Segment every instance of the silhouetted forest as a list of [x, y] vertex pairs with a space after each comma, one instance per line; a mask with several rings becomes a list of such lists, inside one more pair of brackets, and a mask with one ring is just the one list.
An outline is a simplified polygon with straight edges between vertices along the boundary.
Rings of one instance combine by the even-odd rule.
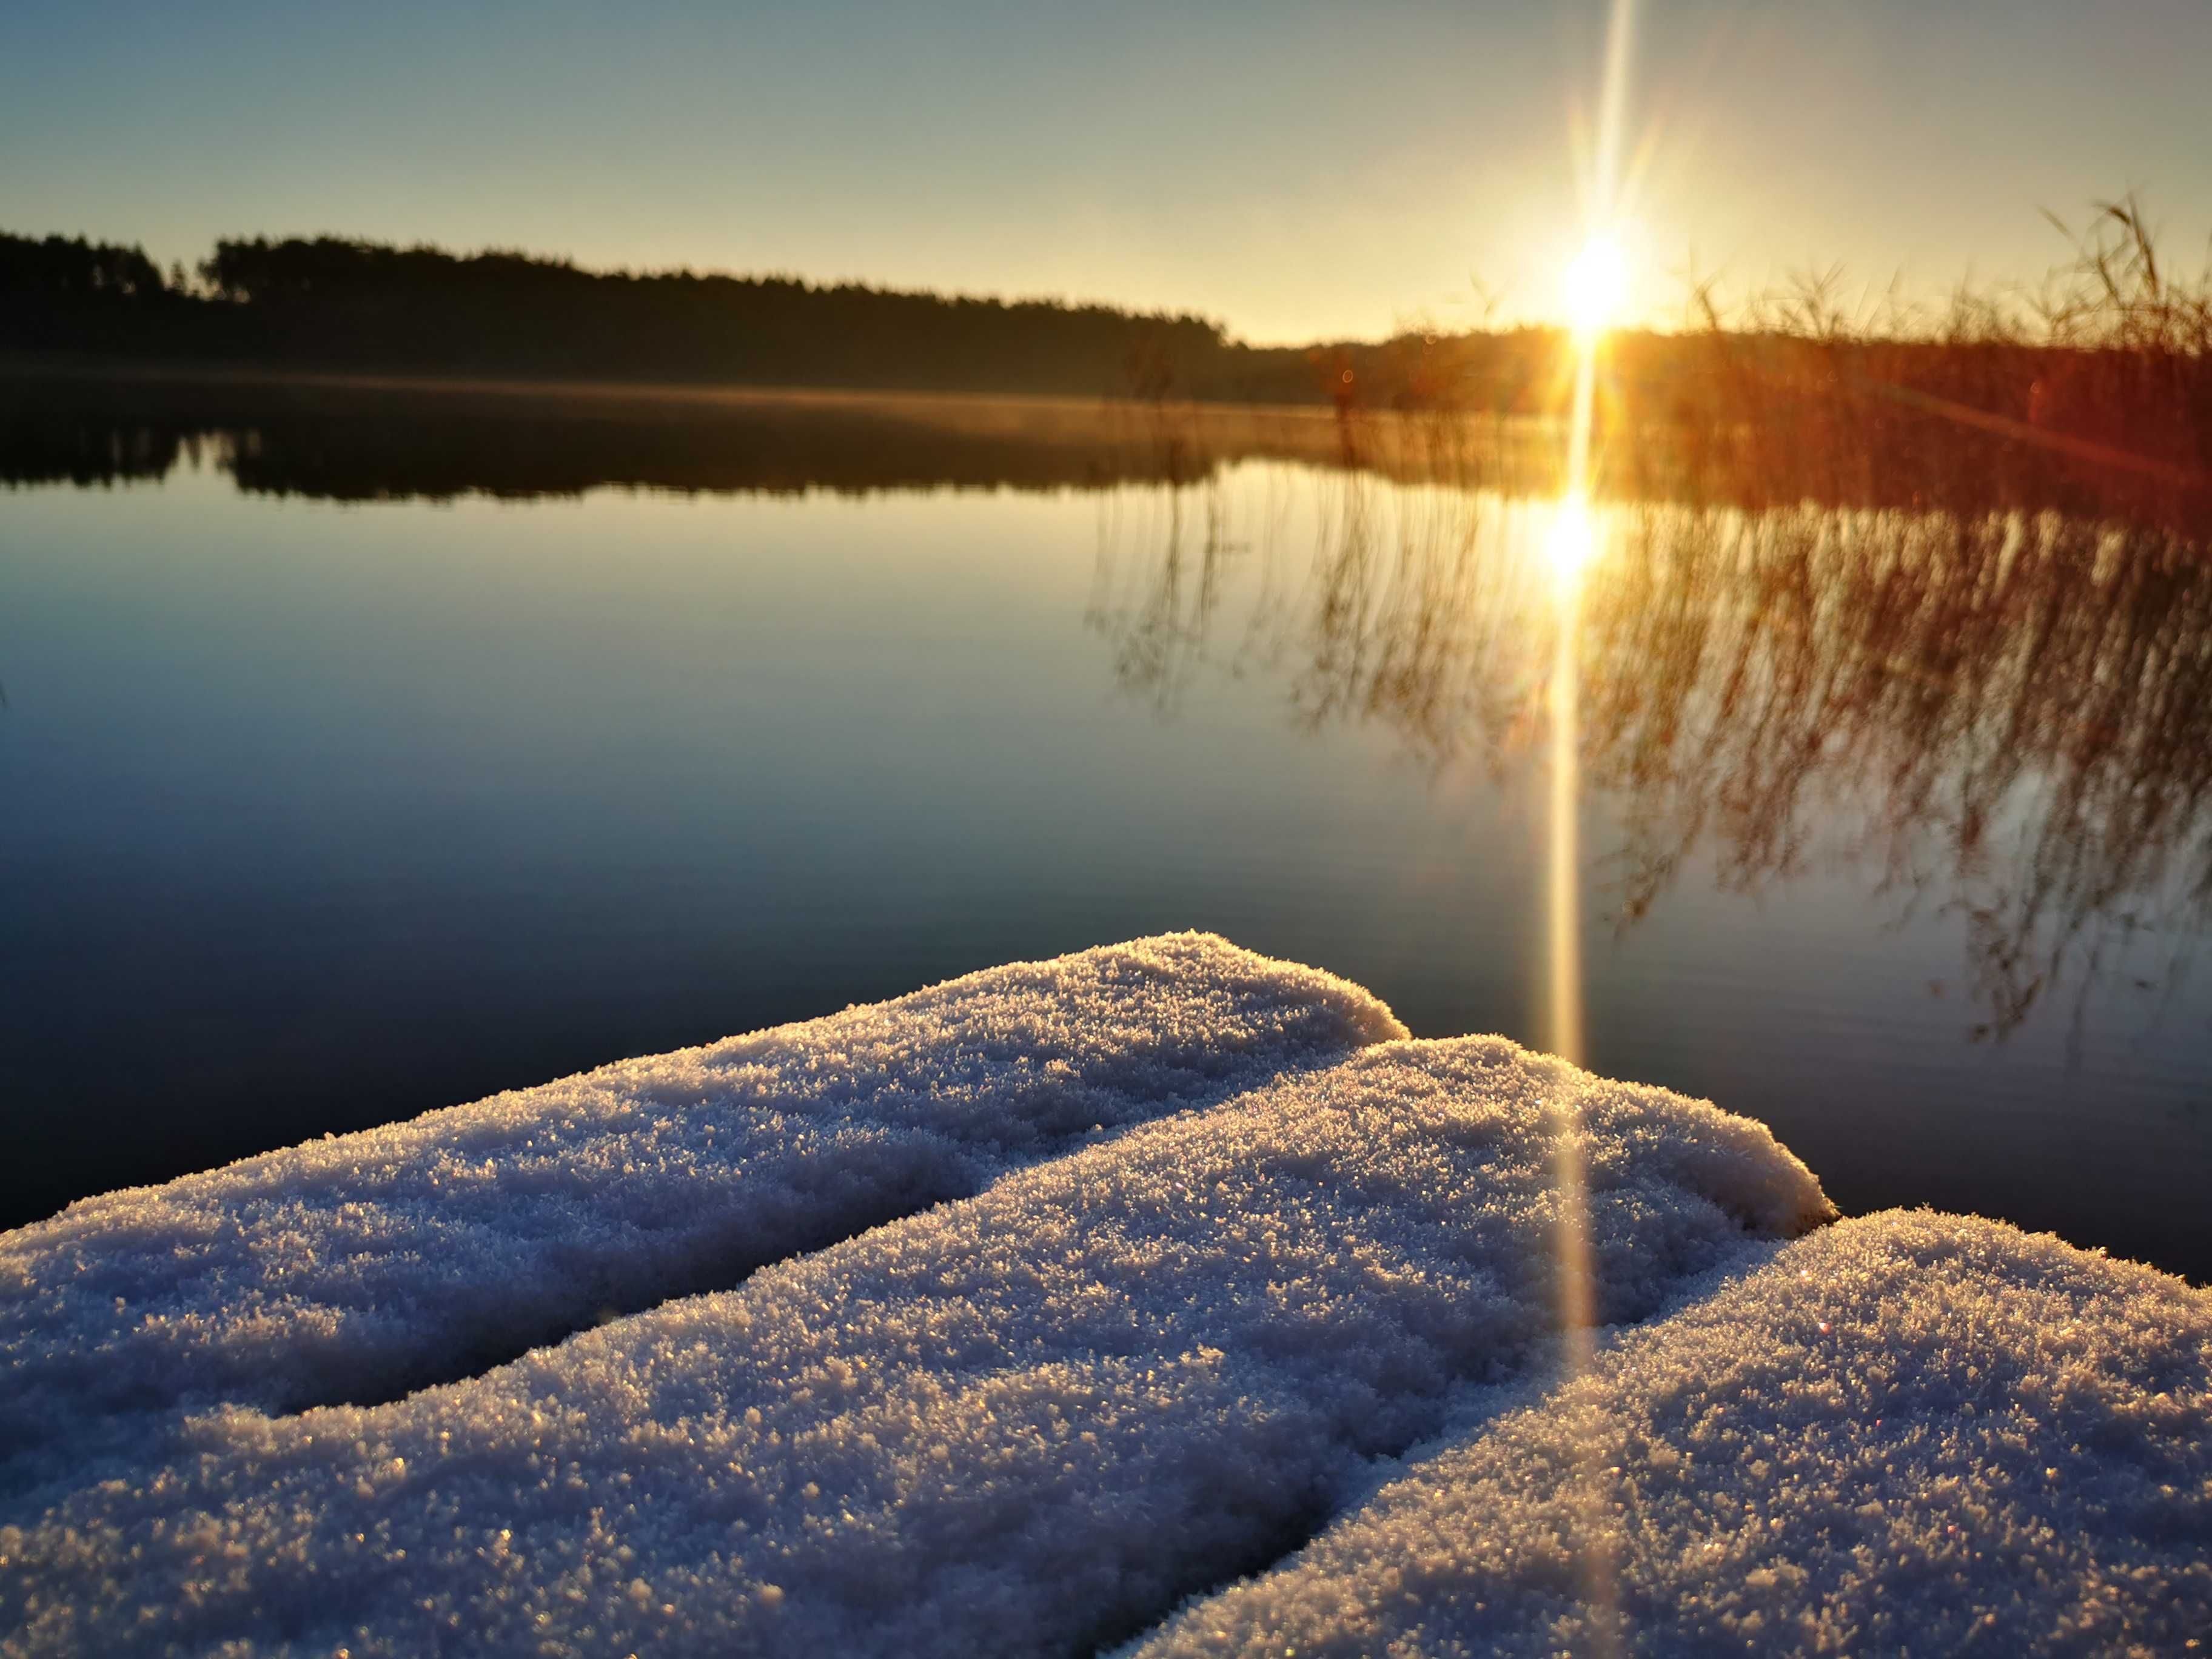
[[565, 262], [499, 251], [465, 256], [330, 238], [220, 241], [195, 280], [161, 270], [138, 250], [52, 237], [41, 241], [0, 234], [0, 350], [359, 371], [739, 384], [1285, 400], [1316, 399], [1330, 368], [1301, 350], [1256, 350], [1231, 342], [1220, 325], [1200, 318], [1035, 301], [1008, 301], [724, 274], [590, 272]]
[[[1179, 403], [1319, 404], [1348, 422], [1367, 412], [1502, 418], [1559, 412], [1572, 356], [1555, 330], [1407, 333], [1382, 343], [1255, 348], [1201, 317], [713, 274], [592, 272], [562, 261], [500, 251], [467, 255], [331, 238], [222, 240], [196, 274], [160, 269], [137, 247], [0, 234], [0, 353], [16, 363], [159, 364], [173, 371], [310, 371], [465, 379], [1026, 393]], [[1960, 474], [1955, 438], [1971, 432], [1980, 447], [1969, 471], [2094, 474], [2098, 501], [2136, 514], [2202, 513], [2212, 465], [2212, 276], [2179, 283], [2160, 262], [2137, 206], [2103, 204], [2073, 267], [2030, 310], [1963, 294], [1947, 317], [1854, 319], [1818, 279], [1723, 318], [1708, 307], [1683, 333], [1617, 332], [1602, 345], [1601, 423], [1633, 467], [1733, 478], [1741, 499], [1929, 498]], [[1826, 477], [1823, 467], [1858, 468], [1867, 477]]]
[[1526, 413], [1540, 408], [1553, 374], [1558, 337], [1543, 329], [1305, 347], [1255, 347], [1231, 339], [1221, 324], [1201, 317], [1039, 301], [1010, 301], [726, 274], [592, 272], [562, 261], [501, 251], [460, 256], [429, 246], [403, 248], [335, 238], [222, 240], [196, 273], [162, 271], [138, 249], [50, 236], [41, 240], [0, 233], [0, 352], [353, 372], [1030, 393], [1383, 407], [1462, 407]]

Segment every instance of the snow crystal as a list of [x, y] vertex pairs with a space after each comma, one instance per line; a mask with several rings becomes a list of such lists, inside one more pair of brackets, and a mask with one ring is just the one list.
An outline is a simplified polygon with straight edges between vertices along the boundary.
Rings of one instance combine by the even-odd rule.
[[143, 1446], [179, 1407], [230, 1401], [277, 1409], [390, 1398], [415, 1385], [466, 1373], [615, 1313], [738, 1281], [748, 1270], [981, 1188], [1003, 1169], [1076, 1146], [1091, 1133], [1183, 1109], [1292, 1067], [1322, 1063], [1404, 1030], [1382, 1004], [1347, 981], [1187, 933], [981, 973], [884, 1004], [602, 1069], [361, 1133], [324, 1139], [167, 1184], [91, 1200], [0, 1240], [0, 1492], [79, 1468], [104, 1447]]
[[1279, 1571], [1193, 1605], [1139, 1653], [1146, 1659], [1201, 1655], [1856, 1653], [2179, 1655], [2212, 1639], [2212, 1296], [2170, 1277], [1980, 1219], [1899, 1211], [1844, 1223], [1779, 1249], [1763, 1267], [1622, 1340], [1583, 1377], [1424, 1460]]
[[1645, 1316], [1691, 1277], [1830, 1213], [1814, 1178], [1758, 1125], [1659, 1091], [1607, 1084], [1497, 1039], [1384, 1045], [1005, 1176], [981, 1194], [761, 1271], [741, 1287], [634, 1316], [486, 1374], [376, 1407], [334, 1407], [283, 1418], [235, 1406], [195, 1417], [173, 1456], [66, 1497], [0, 1539], [21, 1587], [12, 1615], [23, 1653], [244, 1650], [538, 1653], [1063, 1652], [1136, 1633], [1191, 1593], [1290, 1548], [1358, 1486], [1370, 1462], [1438, 1431], [1462, 1386], [1506, 1383], [1546, 1361], [1555, 1322], [1556, 1138], [1577, 1136], [1589, 1184], [1587, 1230], [1605, 1317]]
[[[0, 1654], [1035, 1654], [1122, 1643], [1147, 1659], [1198, 1653], [2176, 1652], [2212, 1627], [2212, 1292], [1995, 1224], [1917, 1212], [1838, 1224], [1814, 1176], [1759, 1125], [1656, 1090], [1605, 1082], [1494, 1037], [1416, 1042], [1356, 986], [1183, 934], [977, 975], [877, 1007], [641, 1061], [84, 1205], [0, 1240]], [[1559, 1309], [1584, 1304], [1606, 1328], [1563, 1339]], [[1589, 1297], [1565, 1296], [1559, 1262], [1588, 1260]]]

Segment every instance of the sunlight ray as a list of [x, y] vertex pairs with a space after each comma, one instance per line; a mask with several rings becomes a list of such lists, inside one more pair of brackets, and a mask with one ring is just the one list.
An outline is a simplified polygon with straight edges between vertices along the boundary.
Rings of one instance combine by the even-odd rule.
[[[1547, 1045], [1577, 1067], [1587, 1060], [1580, 894], [1578, 650], [1583, 586], [1600, 550], [1591, 490], [1597, 360], [1606, 331], [1616, 319], [1626, 287], [1626, 270], [1616, 228], [1629, 60], [1633, 35], [1633, 0], [1613, 0], [1608, 20], [1583, 244], [1564, 278], [1574, 368], [1564, 489], [1548, 538], [1555, 598], [1555, 643], [1549, 697], [1550, 780], [1547, 851]], [[1559, 1200], [1554, 1245], [1565, 1372], [1571, 1376], [1587, 1370], [1594, 1360], [1597, 1320], [1578, 1079], [1563, 1077], [1553, 1128], [1553, 1179]], [[1577, 1473], [1581, 1571], [1593, 1651], [1607, 1655], [1618, 1650], [1618, 1603], [1609, 1540], [1610, 1492], [1603, 1462], [1593, 1445]]]

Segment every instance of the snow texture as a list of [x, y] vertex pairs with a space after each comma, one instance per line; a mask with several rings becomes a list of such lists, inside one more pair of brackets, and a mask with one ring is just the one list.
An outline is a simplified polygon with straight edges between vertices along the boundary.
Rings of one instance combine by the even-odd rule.
[[1620, 1342], [1585, 1376], [1423, 1460], [1282, 1569], [1192, 1606], [1138, 1653], [1145, 1659], [1202, 1655], [1919, 1654], [2180, 1655], [2212, 1650], [2212, 1297], [2173, 1278], [1990, 1222], [1919, 1211], [1849, 1221], [1779, 1249], [1763, 1266]]
[[1064, 1151], [1096, 1133], [1187, 1108], [1291, 1068], [1327, 1062], [1404, 1030], [1380, 1001], [1345, 981], [1188, 933], [980, 973], [876, 1006], [615, 1066], [356, 1134], [325, 1139], [165, 1185], [93, 1198], [0, 1243], [0, 1493], [24, 1491], [111, 1448], [142, 1447], [187, 1407], [228, 1401], [276, 1409], [392, 1398], [419, 1384], [467, 1374], [605, 1317], [738, 1281], [756, 1267], [978, 1189], [1006, 1167]]
[[1138, 1632], [1186, 1595], [1281, 1553], [1358, 1486], [1368, 1463], [1439, 1429], [1457, 1383], [1500, 1384], [1546, 1358], [1555, 1319], [1556, 1139], [1577, 1134], [1590, 1175], [1589, 1234], [1609, 1316], [1646, 1315], [1681, 1279], [1828, 1213], [1815, 1182], [1757, 1125], [1657, 1092], [1605, 1085], [1497, 1039], [1386, 1046], [1006, 1177], [984, 1194], [757, 1273], [744, 1287], [629, 1318], [483, 1376], [376, 1408], [333, 1407], [279, 1419], [242, 1407], [202, 1414], [167, 1462], [75, 1494], [0, 1543], [22, 1583], [16, 1644], [25, 1652], [255, 1650], [422, 1654], [446, 1640], [471, 1651], [1025, 1653], [1073, 1650]]
[[[2205, 1628], [2212, 1522], [2212, 1297], [2164, 1276], [1981, 1221], [1899, 1214], [1835, 1225], [1816, 1181], [1759, 1125], [1660, 1091], [1606, 1082], [1496, 1038], [1407, 1042], [1382, 1006], [1345, 982], [1185, 935], [979, 975], [876, 1008], [624, 1066], [89, 1205], [0, 1241], [0, 1313], [20, 1482], [0, 1504], [0, 1654], [664, 1655], [1308, 1652], [2172, 1652]], [[1559, 1330], [1563, 1240], [1585, 1242], [1601, 1332], [1594, 1362]], [[650, 1306], [494, 1366], [542, 1328], [580, 1327], [609, 1297]]]

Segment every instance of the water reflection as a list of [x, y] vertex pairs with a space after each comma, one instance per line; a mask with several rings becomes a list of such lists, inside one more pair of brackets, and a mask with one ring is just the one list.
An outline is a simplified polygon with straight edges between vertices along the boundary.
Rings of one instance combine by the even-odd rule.
[[1571, 483], [1557, 428], [1530, 422], [1323, 410], [1195, 410], [1160, 404], [500, 386], [441, 390], [361, 380], [231, 383], [0, 376], [0, 483], [114, 484], [213, 466], [251, 492], [340, 501], [574, 495], [602, 485], [771, 494], [957, 488], [1096, 491], [1099, 530], [1087, 615], [1124, 690], [1170, 715], [1216, 674], [1273, 679], [1304, 726], [1381, 725], [1428, 770], [1507, 775], [1540, 763], [1562, 643], [1578, 662], [1576, 765], [1607, 820], [1589, 843], [1605, 914], [1632, 928], [1693, 867], [1744, 893], [1837, 866], [1862, 871], [1877, 921], [1952, 915], [1968, 942], [1962, 975], [1929, 988], [1962, 1002], [1973, 1035], [1999, 1038], [2056, 1004], [2076, 1024], [2101, 987], [2154, 1002], [2179, 982], [2212, 889], [2212, 738], [2204, 713], [2212, 639], [2202, 489], [2028, 453], [2015, 436], [1947, 425], [1911, 409], [1792, 445], [1771, 425], [1621, 434], [1598, 420], [1588, 508], [1596, 547], [1562, 642], [1545, 500]]
[[955, 489], [1093, 489], [1126, 483], [1187, 485], [1237, 460], [1272, 458], [1474, 485], [1541, 464], [1541, 435], [1498, 422], [1292, 407], [1208, 408], [1155, 401], [496, 383], [454, 385], [346, 377], [216, 380], [15, 371], [0, 365], [0, 485], [100, 485], [160, 481], [181, 466], [216, 468], [248, 493], [343, 501], [572, 496], [608, 485], [690, 493], [798, 494]]
[[[2152, 1020], [2204, 917], [2203, 536], [2169, 519], [2071, 512], [1932, 465], [1951, 494], [1912, 501], [1881, 466], [1830, 468], [1840, 499], [1789, 495], [1738, 455], [1644, 486], [1626, 470], [1659, 453], [1600, 430], [1579, 621], [1561, 630], [1551, 552], [1561, 428], [1535, 428], [1524, 483], [1509, 425], [988, 400], [672, 398], [639, 393], [301, 392], [298, 417], [218, 386], [99, 413], [15, 402], [0, 376], [0, 471], [95, 484], [216, 467], [198, 485], [27, 493], [7, 507], [0, 954], [21, 991], [0, 1020], [0, 1097], [25, 1102], [22, 1153], [0, 1183], [0, 1224], [82, 1194], [730, 1030], [804, 1017], [986, 964], [1191, 925], [1371, 983], [1422, 1033], [1501, 1029], [1544, 1042], [1540, 892], [1551, 675], [1574, 646], [1592, 1062], [1766, 1118], [1850, 1209], [1923, 1201], [1985, 1210], [2204, 1274], [2202, 981]], [[573, 509], [444, 511], [448, 495], [575, 492]], [[356, 512], [276, 502], [274, 491], [350, 503], [383, 492], [433, 502]], [[591, 479], [701, 495], [631, 501]], [[158, 1109], [133, 1056], [163, 1056]], [[2087, 1020], [2081, 1065], [2063, 1066], [2065, 1033]], [[1115, 684], [1168, 717], [1131, 719]], [[1969, 1050], [1966, 1026], [2015, 1037]]]
[[1270, 504], [1245, 536], [1221, 487], [1193, 490], [1147, 562], [1108, 535], [1091, 613], [1127, 690], [1171, 713], [1203, 671], [1276, 674], [1300, 722], [1376, 721], [1431, 771], [1474, 767], [1502, 776], [1531, 763], [1547, 726], [1562, 613], [1574, 617], [1579, 768], [1614, 817], [1602, 889], [1617, 926], [1633, 927], [1703, 854], [1725, 888], [1747, 893], [1837, 865], [1864, 870], [1884, 921], [1934, 908], [1963, 919], [1972, 1035], [2002, 1037], [2063, 994], [2075, 1020], [2100, 984], [2151, 989], [2175, 983], [2212, 891], [2212, 586], [2200, 544], [2174, 531], [2021, 510], [1984, 514], [1613, 502], [1592, 508], [1603, 524], [1574, 607], [1559, 607], [1544, 554], [1548, 505], [1491, 494], [1389, 488], [1350, 476], [1317, 483], [1306, 536]]

